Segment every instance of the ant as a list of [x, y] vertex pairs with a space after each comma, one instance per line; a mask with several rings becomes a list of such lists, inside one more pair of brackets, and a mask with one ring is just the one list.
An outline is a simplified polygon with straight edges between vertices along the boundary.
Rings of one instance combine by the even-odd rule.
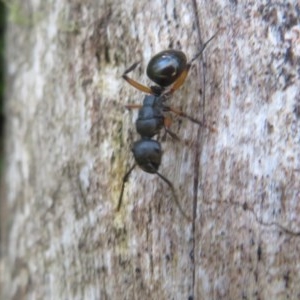
[[186, 215], [179, 202], [173, 184], [164, 176], [158, 172], [159, 167], [161, 163], [162, 153], [161, 145], [157, 140], [151, 139], [163, 129], [174, 139], [179, 139], [176, 134], [169, 130], [170, 122], [169, 118], [164, 115], [165, 112], [172, 112], [182, 117], [188, 118], [191, 121], [200, 125], [205, 126], [204, 124], [183, 112], [179, 110], [166, 105], [165, 102], [184, 82], [192, 64], [202, 53], [208, 44], [216, 35], [216, 33], [205, 43], [200, 51], [188, 63], [185, 55], [182, 51], [176, 50], [165, 50], [152, 57], [147, 67], [147, 76], [158, 85], [148, 87], [143, 85], [128, 77], [127, 74], [136, 68], [139, 62], [134, 64], [125, 71], [122, 77], [131, 85], [137, 89], [150, 95], [144, 97], [143, 105], [127, 105], [126, 108], [130, 109], [139, 108], [138, 118], [135, 123], [137, 131], [142, 138], [133, 144], [132, 151], [135, 159], [135, 163], [126, 173], [123, 178], [122, 186], [117, 208], [117, 212], [121, 206], [125, 185], [132, 171], [137, 165], [145, 172], [158, 175], [164, 182], [166, 182], [172, 191], [175, 202], [178, 208], [185, 218], [190, 220], [190, 217]]

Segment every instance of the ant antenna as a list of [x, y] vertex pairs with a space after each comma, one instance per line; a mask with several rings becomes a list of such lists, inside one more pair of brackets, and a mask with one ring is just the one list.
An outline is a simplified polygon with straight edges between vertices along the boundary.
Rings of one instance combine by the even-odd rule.
[[165, 177], [157, 171], [155, 173], [164, 181], [166, 182], [172, 191], [174, 198], [174, 200], [178, 208], [184, 217], [189, 221], [191, 221], [191, 218], [187, 215], [186, 214], [182, 208], [177, 197], [173, 184]]
[[191, 64], [202, 54], [204, 50], [211, 41], [211, 40], [215, 38], [219, 31], [219, 29], [212, 37], [205, 42], [201, 50], [190, 60], [189, 64]]
[[116, 209], [118, 211], [119, 211], [122, 203], [123, 194], [126, 182], [127, 182], [130, 174], [133, 170], [135, 168], [136, 164], [134, 164], [125, 175], [124, 174], [123, 181], [121, 191], [119, 198], [118, 205]]
[[[154, 173], [158, 175], [164, 182], [168, 184], [168, 185], [172, 191], [175, 203], [182, 214], [188, 221], [191, 221], [191, 218], [185, 213], [180, 204], [173, 185], [169, 180], [157, 171], [156, 171], [153, 166]], [[123, 196], [125, 185], [131, 173], [136, 166], [136, 164], [134, 164], [123, 177], [123, 181], [121, 191], [119, 198], [118, 204], [116, 210], [117, 211], [119, 211], [122, 203]]]

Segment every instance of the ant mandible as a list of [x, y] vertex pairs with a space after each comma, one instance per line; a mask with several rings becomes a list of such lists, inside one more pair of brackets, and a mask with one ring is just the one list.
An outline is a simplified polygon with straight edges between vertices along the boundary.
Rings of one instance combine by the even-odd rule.
[[131, 173], [137, 164], [145, 172], [158, 175], [162, 180], [166, 182], [172, 191], [175, 202], [181, 212], [186, 219], [190, 220], [180, 205], [173, 185], [168, 179], [158, 172], [159, 167], [161, 162], [162, 154], [161, 144], [157, 141], [151, 138], [163, 128], [165, 128], [166, 132], [176, 139], [178, 139], [176, 135], [168, 129], [170, 123], [168, 118], [164, 116], [164, 112], [170, 111], [180, 116], [187, 118], [193, 122], [203, 126], [205, 126], [203, 123], [189, 116], [185, 113], [181, 111], [165, 105], [164, 103], [170, 95], [180, 87], [184, 82], [187, 76], [193, 61], [197, 59], [202, 53], [208, 44], [216, 35], [216, 33], [205, 43], [200, 51], [188, 63], [185, 55], [182, 51], [176, 50], [165, 50], [152, 57], [147, 67], [147, 76], [158, 85], [147, 87], [128, 77], [127, 74], [136, 68], [139, 63], [135, 63], [125, 71], [122, 77], [131, 85], [141, 91], [151, 95], [144, 97], [143, 105], [127, 105], [127, 109], [139, 108], [139, 116], [136, 122], [136, 126], [137, 132], [141, 135], [141, 139], [134, 143], [132, 150], [135, 160], [134, 164], [126, 173], [123, 178], [122, 186], [117, 208], [118, 211], [121, 206], [125, 185]]

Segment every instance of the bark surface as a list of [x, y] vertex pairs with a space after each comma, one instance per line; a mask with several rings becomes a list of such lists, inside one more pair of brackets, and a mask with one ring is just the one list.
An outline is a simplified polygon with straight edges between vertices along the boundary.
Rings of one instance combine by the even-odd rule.
[[[300, 295], [300, 73], [300, 9], [298, 1], [256, 2], [228, 1], [143, 1], [139, 0], [113, 1], [16, 1], [8, 7], [10, 13], [7, 34], [6, 164], [1, 195], [1, 299], [266, 299], [298, 299]], [[173, 118], [172, 130], [180, 137], [180, 142], [168, 138], [162, 145], [164, 152], [160, 172], [173, 183], [185, 212], [192, 217], [192, 223], [185, 220], [173, 201], [171, 190], [161, 179], [137, 168], [133, 171], [125, 188], [121, 212], [115, 212], [124, 174], [133, 163], [131, 144], [139, 138], [135, 130], [136, 112], [127, 112], [123, 106], [129, 103], [141, 103], [145, 95], [128, 85], [121, 77], [125, 69], [135, 62], [141, 61], [139, 67], [129, 75], [145, 85], [151, 85], [145, 71], [150, 57], [162, 50], [171, 48], [184, 50], [189, 60], [197, 53], [203, 43], [219, 31], [199, 59], [194, 62], [184, 86], [173, 94], [170, 104], [214, 127], [215, 131], [201, 127], [178, 117]]]

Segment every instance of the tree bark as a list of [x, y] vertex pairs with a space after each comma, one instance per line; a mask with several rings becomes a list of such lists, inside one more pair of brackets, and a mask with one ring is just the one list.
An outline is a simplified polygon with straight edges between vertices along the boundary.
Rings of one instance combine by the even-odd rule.
[[[239, 1], [134, 1], [88, 0], [75, 2], [63, 1], [29, 1], [11, 5], [7, 34], [6, 164], [4, 173], [1, 207], [1, 297], [5, 299], [294, 299], [300, 298], [300, 144], [299, 140], [300, 104], [300, 51], [299, 4], [296, 0], [272, 3], [261, 1], [243, 3]], [[177, 117], [173, 118], [172, 130], [180, 137], [180, 142], [169, 139], [161, 142], [164, 152], [160, 172], [173, 183], [182, 207], [193, 221], [187, 221], [176, 207], [171, 190], [159, 177], [148, 174], [137, 168], [132, 173], [125, 187], [123, 203], [118, 213], [116, 208], [124, 174], [133, 163], [131, 145], [139, 138], [135, 129], [136, 112], [125, 111], [124, 106], [129, 103], [141, 103], [145, 94], [128, 85], [121, 77], [125, 69], [138, 60], [142, 63], [129, 75], [146, 85], [151, 85], [145, 71], [150, 57], [164, 49], [182, 49], [190, 60], [216, 31], [218, 35], [211, 41], [200, 58], [194, 62], [185, 83], [170, 100], [171, 105], [179, 108], [216, 129], [209, 129]]]

